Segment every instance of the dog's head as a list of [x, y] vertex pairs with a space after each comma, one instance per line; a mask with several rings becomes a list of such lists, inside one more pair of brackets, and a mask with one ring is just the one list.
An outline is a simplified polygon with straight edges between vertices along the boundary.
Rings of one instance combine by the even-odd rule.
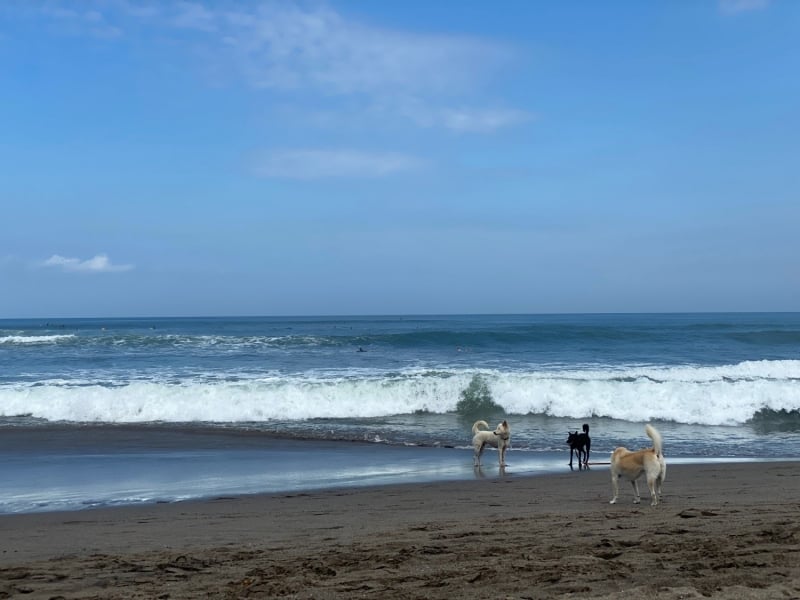
[[502, 423], [498, 424], [497, 428], [495, 429], [493, 433], [498, 436], [504, 439], [508, 439], [510, 435], [510, 428], [506, 419]]

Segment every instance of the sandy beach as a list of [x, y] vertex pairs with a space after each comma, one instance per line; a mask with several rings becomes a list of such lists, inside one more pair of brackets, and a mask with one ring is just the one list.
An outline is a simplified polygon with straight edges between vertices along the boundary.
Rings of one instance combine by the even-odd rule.
[[623, 483], [620, 503], [609, 506], [610, 486], [607, 466], [555, 475], [488, 477], [483, 479], [328, 490], [318, 492], [217, 498], [203, 501], [54, 513], [0, 516], [0, 598], [327, 598], [702, 598], [800, 598], [800, 462], [670, 465], [661, 506], [633, 505], [630, 486]]

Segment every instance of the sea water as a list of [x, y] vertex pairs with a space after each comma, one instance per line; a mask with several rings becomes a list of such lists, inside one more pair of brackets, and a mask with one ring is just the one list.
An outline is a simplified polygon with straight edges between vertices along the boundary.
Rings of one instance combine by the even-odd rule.
[[[0, 495], [0, 513], [197, 497], [213, 494], [271, 491], [420, 479], [474, 476], [469, 441], [474, 420], [509, 420], [513, 433], [508, 469], [518, 473], [566, 467], [566, 433], [590, 425], [593, 460], [601, 464], [615, 446], [645, 447], [644, 423], [653, 422], [664, 435], [666, 456], [675, 460], [766, 460], [797, 457], [800, 449], [800, 313], [657, 314], [227, 318], [0, 320], [0, 479], [6, 482]], [[496, 453], [486, 452], [485, 465], [496, 459]]]

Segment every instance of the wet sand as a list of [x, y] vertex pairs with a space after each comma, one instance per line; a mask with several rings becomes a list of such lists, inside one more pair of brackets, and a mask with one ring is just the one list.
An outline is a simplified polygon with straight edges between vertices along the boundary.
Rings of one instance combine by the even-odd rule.
[[669, 465], [662, 504], [651, 508], [645, 489], [642, 505], [633, 505], [630, 485], [622, 481], [620, 503], [609, 506], [610, 484], [607, 466], [555, 475], [487, 477], [483, 479], [221, 498], [204, 501], [66, 512], [0, 516], [0, 598], [173, 598], [557, 598], [800, 598], [800, 462]]

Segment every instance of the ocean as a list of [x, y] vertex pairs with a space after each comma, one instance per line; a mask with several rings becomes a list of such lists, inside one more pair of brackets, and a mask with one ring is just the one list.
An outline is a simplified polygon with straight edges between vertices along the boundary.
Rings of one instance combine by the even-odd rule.
[[[176, 500], [231, 494], [292, 491], [315, 488], [431, 479], [506, 476], [568, 469], [567, 433], [590, 425], [593, 468], [601, 468], [614, 446], [637, 448], [648, 445], [643, 424], [651, 422], [662, 432], [668, 461], [797, 459], [800, 449], [800, 313], [646, 314], [68, 319], [0, 319], [0, 480], [0, 514]], [[496, 451], [485, 452], [482, 469], [472, 469], [471, 426], [479, 418], [494, 424], [507, 418], [513, 430], [507, 472], [499, 472]]]

